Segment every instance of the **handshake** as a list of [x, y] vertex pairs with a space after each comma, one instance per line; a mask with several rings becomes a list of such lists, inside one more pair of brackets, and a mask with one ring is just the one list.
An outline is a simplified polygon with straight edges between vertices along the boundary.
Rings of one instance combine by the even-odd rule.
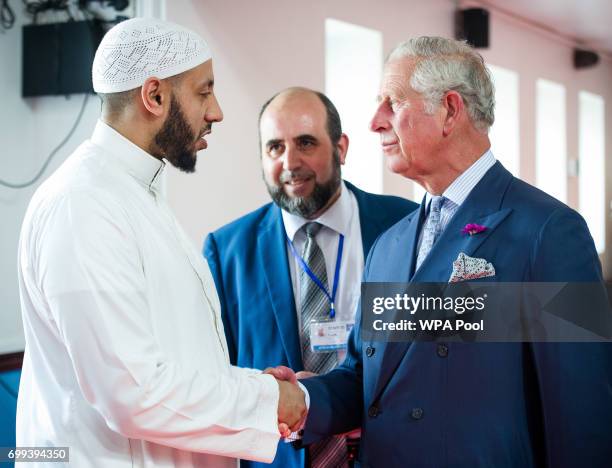
[[314, 374], [299, 371], [298, 375], [290, 368], [283, 366], [276, 366], [278, 367], [265, 369], [263, 373], [271, 375], [275, 377], [279, 386], [278, 421], [279, 432], [283, 438], [288, 438], [292, 432], [298, 431], [303, 427], [307, 414], [307, 408], [305, 398], [305, 394], [299, 386], [297, 377], [306, 377]]

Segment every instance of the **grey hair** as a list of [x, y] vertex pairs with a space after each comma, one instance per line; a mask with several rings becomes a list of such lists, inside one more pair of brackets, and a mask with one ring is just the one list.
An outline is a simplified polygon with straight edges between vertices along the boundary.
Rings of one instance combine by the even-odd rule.
[[475, 127], [481, 131], [487, 132], [489, 127], [494, 124], [494, 108], [495, 104], [494, 89], [490, 74], [481, 55], [464, 41], [460, 41], [441, 37], [430, 37], [425, 36], [404, 41], [394, 48], [389, 55], [386, 62], [406, 58], [415, 58], [415, 66], [409, 82], [412, 89], [423, 96], [425, 103], [425, 112], [432, 114], [441, 101], [447, 91], [454, 90], [462, 96], [469, 116]]

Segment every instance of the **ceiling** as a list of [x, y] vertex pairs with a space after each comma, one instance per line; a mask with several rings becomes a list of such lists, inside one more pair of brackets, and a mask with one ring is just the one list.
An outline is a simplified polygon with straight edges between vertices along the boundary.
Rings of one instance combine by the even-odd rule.
[[526, 20], [532, 23], [537, 23], [545, 29], [552, 30], [567, 38], [597, 51], [612, 55], [612, 0], [487, 0], [478, 2], [484, 7], [491, 6], [493, 11], [497, 10], [501, 13], [508, 13]]

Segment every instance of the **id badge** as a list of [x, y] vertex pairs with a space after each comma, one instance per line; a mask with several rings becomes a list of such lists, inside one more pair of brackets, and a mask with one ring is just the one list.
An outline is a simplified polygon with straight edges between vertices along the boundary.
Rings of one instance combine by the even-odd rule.
[[328, 352], [346, 349], [348, 336], [354, 325], [352, 322], [340, 321], [312, 321], [310, 327], [310, 336], [311, 350], [314, 352]]

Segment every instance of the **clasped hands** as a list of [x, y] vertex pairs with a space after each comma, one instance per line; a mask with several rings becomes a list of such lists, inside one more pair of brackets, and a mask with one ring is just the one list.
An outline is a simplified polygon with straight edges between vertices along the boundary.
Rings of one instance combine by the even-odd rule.
[[288, 438], [291, 433], [301, 429], [306, 419], [307, 411], [304, 393], [297, 383], [298, 377], [307, 377], [305, 376], [297, 375], [293, 370], [285, 366], [276, 366], [278, 367], [265, 369], [263, 373], [271, 375], [275, 377], [279, 386], [278, 423], [279, 432], [283, 438]]

